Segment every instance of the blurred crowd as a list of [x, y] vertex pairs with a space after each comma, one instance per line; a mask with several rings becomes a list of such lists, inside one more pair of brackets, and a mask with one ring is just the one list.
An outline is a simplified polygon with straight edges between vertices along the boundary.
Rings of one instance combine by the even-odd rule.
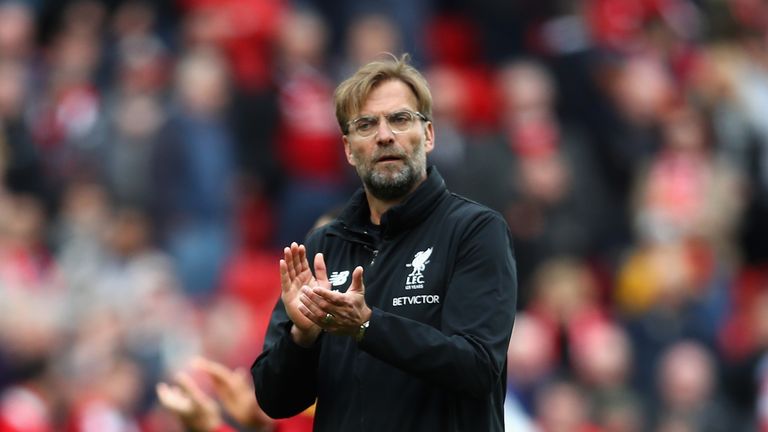
[[[340, 207], [359, 183], [344, 157], [331, 102], [334, 86], [360, 65], [387, 53], [409, 52], [430, 83], [434, 98], [435, 150], [430, 156], [451, 189], [504, 214], [515, 237], [521, 302], [508, 354], [508, 430], [554, 432], [768, 431], [768, 3], [760, 0], [167, 0], [1, 0], [0, 11], [0, 432], [170, 432], [183, 430], [178, 418], [159, 406], [154, 386], [185, 370], [204, 390], [212, 387], [189, 363], [200, 355], [232, 368], [247, 368], [259, 353], [269, 315], [279, 295], [278, 261], [282, 245], [303, 239], [318, 218]], [[273, 427], [280, 431], [308, 431], [310, 412]]]

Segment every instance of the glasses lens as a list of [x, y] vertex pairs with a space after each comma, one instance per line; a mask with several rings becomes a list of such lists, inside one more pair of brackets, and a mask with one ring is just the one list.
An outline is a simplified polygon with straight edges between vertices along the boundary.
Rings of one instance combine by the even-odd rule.
[[[389, 127], [393, 133], [401, 133], [409, 131], [415, 123], [417, 114], [409, 111], [397, 111], [384, 116]], [[361, 137], [369, 137], [376, 133], [379, 126], [379, 117], [369, 116], [365, 116], [356, 119], [351, 122], [354, 133]]]
[[407, 111], [398, 111], [390, 114], [386, 116], [387, 121], [392, 130], [396, 132], [405, 132], [409, 130], [413, 126], [414, 120], [414, 116], [411, 112]]
[[353, 121], [354, 130], [359, 136], [366, 137], [372, 135], [375, 131], [378, 125], [378, 117], [362, 117]]

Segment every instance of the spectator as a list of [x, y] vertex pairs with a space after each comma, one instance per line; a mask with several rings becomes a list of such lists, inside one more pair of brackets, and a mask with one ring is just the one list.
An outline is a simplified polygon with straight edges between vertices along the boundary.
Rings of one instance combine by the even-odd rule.
[[544, 387], [539, 391], [536, 400], [536, 424], [541, 432], [601, 432], [599, 428], [589, 422], [589, 408], [587, 402], [581, 397], [579, 388], [573, 383], [567, 380], [555, 380]]
[[198, 358], [193, 361], [189, 372], [179, 371], [174, 378], [175, 384], [158, 383], [156, 391], [159, 399], [164, 407], [177, 415], [186, 428], [196, 432], [217, 432], [234, 431], [235, 428], [227, 426], [217, 402], [202, 389], [191, 373], [196, 371], [205, 375], [210, 381], [216, 397], [220, 402], [228, 417], [233, 419], [237, 428], [243, 426], [259, 431], [274, 431], [273, 426], [274, 421], [264, 414], [253, 395], [251, 383], [246, 370], [232, 370], [221, 364], [204, 358]]
[[732, 417], [728, 407], [718, 399], [718, 385], [714, 360], [709, 352], [702, 346], [688, 341], [682, 341], [671, 346], [662, 356], [657, 375], [661, 406], [656, 427], [660, 430], [675, 430], [670, 428], [683, 426], [691, 430], [707, 432], [714, 431], [739, 430], [739, 426]]
[[277, 244], [286, 244], [308, 232], [318, 217], [330, 209], [344, 202], [348, 185], [349, 171], [345, 168], [340, 146], [340, 138], [332, 114], [333, 83], [328, 68], [327, 46], [328, 40], [328, 30], [320, 15], [311, 10], [301, 9], [286, 15], [280, 33], [277, 70], [279, 74], [277, 81], [278, 89], [279, 123], [277, 137], [274, 143], [282, 171], [286, 178], [278, 209]]
[[182, 285], [189, 294], [200, 299], [210, 295], [218, 286], [223, 266], [233, 247], [233, 226], [237, 193], [237, 166], [235, 162], [235, 138], [230, 127], [228, 111], [232, 89], [226, 65], [219, 53], [211, 50], [189, 52], [176, 69], [176, 109], [168, 123], [153, 161], [154, 206], [163, 244], [171, 253], [175, 261]]

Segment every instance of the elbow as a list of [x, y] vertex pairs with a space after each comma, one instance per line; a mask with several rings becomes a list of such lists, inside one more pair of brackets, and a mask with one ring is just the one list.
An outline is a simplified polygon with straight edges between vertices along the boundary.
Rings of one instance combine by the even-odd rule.
[[282, 414], [279, 403], [275, 403], [273, 399], [260, 396], [264, 392], [255, 391], [256, 400], [258, 405], [265, 414], [272, 419], [277, 419], [284, 418], [287, 417], [280, 414]]
[[467, 373], [464, 371], [456, 375], [465, 377], [459, 383], [460, 387], [460, 391], [472, 397], [477, 398], [485, 397], [500, 386], [503, 375], [501, 372], [503, 365], [499, 366], [493, 361], [489, 359], [477, 359], [474, 369], [475, 373]]
[[284, 383], [280, 383], [275, 381], [254, 379], [255, 395], [257, 403], [263, 412], [269, 417], [273, 419], [280, 419], [294, 416], [302, 412], [314, 403], [314, 395], [307, 394]]
[[467, 391], [469, 395], [477, 398], [485, 396], [492, 392], [496, 388], [500, 385], [500, 374], [484, 373], [468, 387]]
[[257, 391], [256, 394], [257, 403], [265, 414], [272, 419], [280, 419], [292, 417], [299, 414], [313, 404], [314, 400], [304, 404], [303, 401], [287, 400], [280, 397], [264, 397], [262, 392]]
[[257, 404], [264, 413], [270, 418], [275, 419], [284, 418], [281, 408], [281, 404], [273, 397], [269, 397], [267, 390], [262, 387], [259, 383], [254, 380], [254, 392]]
[[463, 367], [463, 371], [456, 371], [458, 376], [465, 377], [461, 381], [462, 391], [473, 397], [483, 397], [496, 390], [501, 386], [505, 388], [506, 384], [501, 382], [505, 376], [504, 372], [506, 368], [506, 349], [502, 350], [498, 348], [497, 344], [492, 344], [482, 343], [471, 338], [470, 342], [474, 347], [474, 354], [469, 362]]

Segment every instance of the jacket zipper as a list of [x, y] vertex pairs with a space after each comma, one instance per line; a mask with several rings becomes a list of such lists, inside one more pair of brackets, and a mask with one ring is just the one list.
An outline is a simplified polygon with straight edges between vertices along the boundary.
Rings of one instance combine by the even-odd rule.
[[[338, 236], [345, 239], [348, 241], [354, 242], [362, 245], [363, 247], [371, 252], [372, 256], [369, 267], [374, 265], [377, 256], [380, 250], [374, 248], [370, 243], [353, 238], [355, 237]], [[367, 231], [359, 231], [353, 230], [345, 226], [343, 226], [344, 231], [351, 233], [362, 234], [371, 237]]]

